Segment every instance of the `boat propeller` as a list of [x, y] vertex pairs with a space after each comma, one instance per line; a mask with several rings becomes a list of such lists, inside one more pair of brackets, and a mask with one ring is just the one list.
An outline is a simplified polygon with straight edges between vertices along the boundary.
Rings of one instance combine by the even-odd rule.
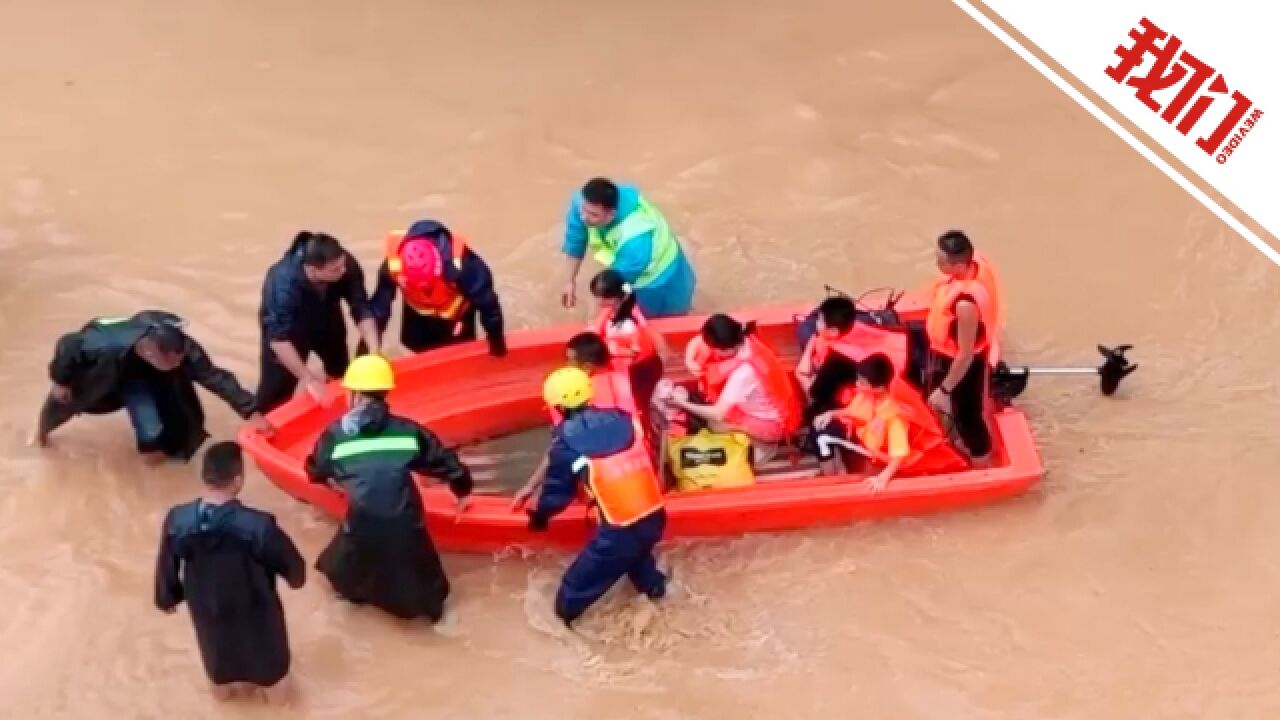
[[1103, 363], [1096, 367], [1029, 367], [1011, 368], [1002, 361], [996, 366], [991, 378], [992, 393], [1001, 404], [1007, 404], [1025, 390], [1031, 375], [1099, 375], [1101, 393], [1106, 396], [1112, 396], [1117, 390], [1122, 380], [1136, 370], [1139, 366], [1130, 362], [1125, 354], [1134, 347], [1126, 344], [1114, 348], [1098, 345], [1097, 349], [1104, 359]]

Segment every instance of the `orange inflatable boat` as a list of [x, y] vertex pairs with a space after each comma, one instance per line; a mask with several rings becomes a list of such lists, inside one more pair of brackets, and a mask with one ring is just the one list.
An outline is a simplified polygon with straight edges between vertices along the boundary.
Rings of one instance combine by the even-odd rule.
[[[486, 552], [514, 545], [578, 547], [591, 535], [587, 509], [580, 501], [552, 520], [546, 533], [528, 532], [526, 513], [510, 509], [512, 493], [527, 477], [545, 450], [547, 413], [539, 394], [547, 372], [563, 363], [563, 344], [582, 325], [514, 332], [508, 335], [509, 356], [499, 359], [490, 357], [483, 340], [395, 360], [398, 386], [389, 399], [394, 411], [426, 425], [459, 451], [478, 481], [471, 507], [456, 521], [454, 501], [446, 486], [421, 477], [429, 529], [436, 544], [447, 550]], [[989, 409], [995, 444], [993, 467], [951, 474], [893, 479], [881, 493], [872, 493], [860, 476], [818, 477], [816, 459], [803, 454], [781, 455], [773, 464], [757, 469], [756, 483], [749, 487], [669, 492], [667, 538], [710, 537], [834, 525], [859, 520], [931, 513], [987, 503], [1022, 493], [1042, 476], [1042, 465], [1025, 415], [1015, 408], [993, 405]], [[269, 415], [279, 432], [269, 440], [245, 428], [238, 439], [266, 476], [284, 491], [338, 519], [345, 513], [343, 493], [307, 480], [302, 464], [322, 429], [342, 413], [342, 407], [321, 408], [302, 393]], [[738, 321], [756, 320], [759, 335], [791, 365], [798, 359], [797, 320], [813, 307], [771, 308], [731, 313]], [[674, 349], [682, 348], [702, 326], [704, 315], [650, 321]], [[922, 319], [925, 307], [918, 296], [908, 295], [896, 307], [902, 319]], [[685, 370], [669, 360], [668, 376], [677, 381], [688, 378]], [[526, 433], [525, 449], [517, 448], [519, 434]], [[541, 427], [542, 437], [526, 436]]]

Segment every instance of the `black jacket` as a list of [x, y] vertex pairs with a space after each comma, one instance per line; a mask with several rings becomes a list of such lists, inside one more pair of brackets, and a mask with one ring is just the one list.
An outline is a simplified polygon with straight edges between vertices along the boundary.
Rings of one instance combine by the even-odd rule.
[[362, 267], [353, 255], [347, 253], [347, 271], [339, 281], [318, 289], [306, 278], [302, 258], [306, 237], [300, 236], [293, 241], [283, 257], [269, 269], [264, 280], [259, 315], [264, 343], [290, 341], [305, 350], [311, 350], [322, 338], [345, 338], [345, 325], [342, 318], [340, 302], [345, 300], [354, 323], [369, 317], [368, 299]]
[[[130, 318], [91, 321], [78, 331], [64, 335], [58, 341], [48, 372], [53, 383], [71, 387], [71, 400], [65, 404], [48, 401], [41, 416], [41, 429], [47, 433], [80, 413], [103, 414], [114, 412], [124, 407], [120, 391], [129, 367], [143, 362], [133, 354], [133, 347], [153, 324], [163, 323], [181, 326], [182, 322], [178, 316], [162, 311], [142, 311]], [[232, 373], [214, 365], [201, 345], [188, 335], [182, 364], [172, 372], [162, 373], [149, 367], [146, 375], [156, 392], [158, 409], [165, 428], [160, 448], [170, 456], [189, 460], [209, 436], [204, 429], [204, 413], [193, 383], [198, 383], [222, 399], [243, 419], [256, 411], [254, 396], [243, 388]]]
[[384, 402], [372, 401], [355, 408], [329, 426], [321, 436], [305, 465], [310, 481], [318, 483], [337, 482], [348, 495], [349, 504], [345, 525], [346, 531], [357, 533], [368, 523], [401, 522], [417, 526], [423, 525], [422, 499], [412, 473], [416, 472], [446, 481], [457, 498], [468, 496], [474, 487], [471, 473], [454, 451], [444, 446], [435, 434], [410, 420], [393, 416]]

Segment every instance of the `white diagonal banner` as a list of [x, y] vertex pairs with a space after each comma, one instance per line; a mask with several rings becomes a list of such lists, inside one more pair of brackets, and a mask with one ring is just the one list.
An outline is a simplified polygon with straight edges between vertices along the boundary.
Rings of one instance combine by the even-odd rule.
[[1280, 22], [1280, 0], [1251, 0], [1233, 3], [1190, 2], [1182, 0], [984, 0], [985, 8], [967, 0], [953, 1], [1238, 232], [1279, 266], [1280, 253], [1148, 148], [987, 16], [996, 15], [1142, 132], [1153, 142], [1273, 235], [1280, 236], [1280, 116], [1280, 78], [1270, 40]]

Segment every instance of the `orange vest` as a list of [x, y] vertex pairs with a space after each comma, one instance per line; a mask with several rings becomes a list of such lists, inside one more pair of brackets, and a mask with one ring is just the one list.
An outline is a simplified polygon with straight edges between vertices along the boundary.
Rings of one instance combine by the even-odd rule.
[[975, 252], [973, 261], [977, 268], [972, 278], [960, 279], [944, 276], [935, 281], [932, 288], [933, 298], [926, 321], [926, 331], [931, 349], [949, 357], [955, 357], [959, 351], [954, 332], [956, 319], [955, 304], [960, 297], [966, 295], [973, 299], [978, 308], [981, 326], [974, 348], [975, 353], [997, 345], [1003, 321], [1002, 298], [994, 267], [986, 257]]
[[887, 465], [892, 459], [889, 454], [888, 425], [894, 419], [899, 419], [906, 423], [910, 453], [900, 466], [899, 475], [930, 475], [957, 472], [968, 468], [968, 462], [949, 443], [936, 419], [916, 390], [904, 381], [895, 379], [890, 386], [889, 395], [876, 403], [868, 393], [859, 391], [845, 408], [837, 412], [836, 417], [851, 428], [863, 446], [877, 463]]
[[[698, 386], [710, 404], [715, 404], [732, 373], [742, 364], [750, 364], [761, 380], [764, 391], [774, 402], [781, 414], [783, 427], [788, 434], [794, 433], [801, 425], [803, 409], [800, 402], [800, 392], [794, 377], [781, 362], [770, 347], [753, 334], [747, 336], [746, 343], [751, 350], [747, 359], [739, 356], [716, 362], [710, 361], [710, 350], [700, 336], [694, 336], [686, 353], [687, 362], [698, 379]], [[738, 407], [730, 408], [726, 421], [733, 423], [744, 414]]]
[[[385, 249], [387, 265], [390, 275], [403, 294], [406, 304], [421, 316], [438, 316], [445, 320], [457, 320], [467, 307], [466, 301], [453, 285], [441, 277], [427, 288], [411, 285], [405, 281], [402, 270], [402, 263], [399, 256], [399, 249], [405, 238], [404, 233], [397, 232], [387, 235]], [[451, 261], [457, 270], [461, 270], [463, 256], [467, 247], [464, 237], [453, 233], [451, 242], [452, 248]]]
[[893, 365], [896, 376], [902, 376], [906, 371], [908, 364], [908, 335], [904, 332], [875, 326], [856, 321], [850, 331], [842, 335], [836, 335], [834, 329], [817, 333], [814, 337], [812, 362], [815, 370], [821, 366], [828, 356], [833, 351], [855, 362], [860, 362], [872, 354], [883, 353], [889, 358]]
[[637, 306], [631, 313], [634, 329], [622, 329], [612, 324], [612, 309], [602, 308], [591, 328], [597, 334], [604, 339], [610, 351], [612, 368], [617, 371], [625, 371], [632, 364], [657, 354], [656, 349], [648, 331], [647, 321]]
[[602, 458], [580, 458], [575, 464], [575, 469], [587, 466], [587, 490], [604, 521], [611, 525], [625, 527], [631, 525], [661, 509], [664, 505], [662, 488], [643, 440], [644, 436], [639, 422], [633, 419], [635, 438], [631, 446], [622, 452]]

